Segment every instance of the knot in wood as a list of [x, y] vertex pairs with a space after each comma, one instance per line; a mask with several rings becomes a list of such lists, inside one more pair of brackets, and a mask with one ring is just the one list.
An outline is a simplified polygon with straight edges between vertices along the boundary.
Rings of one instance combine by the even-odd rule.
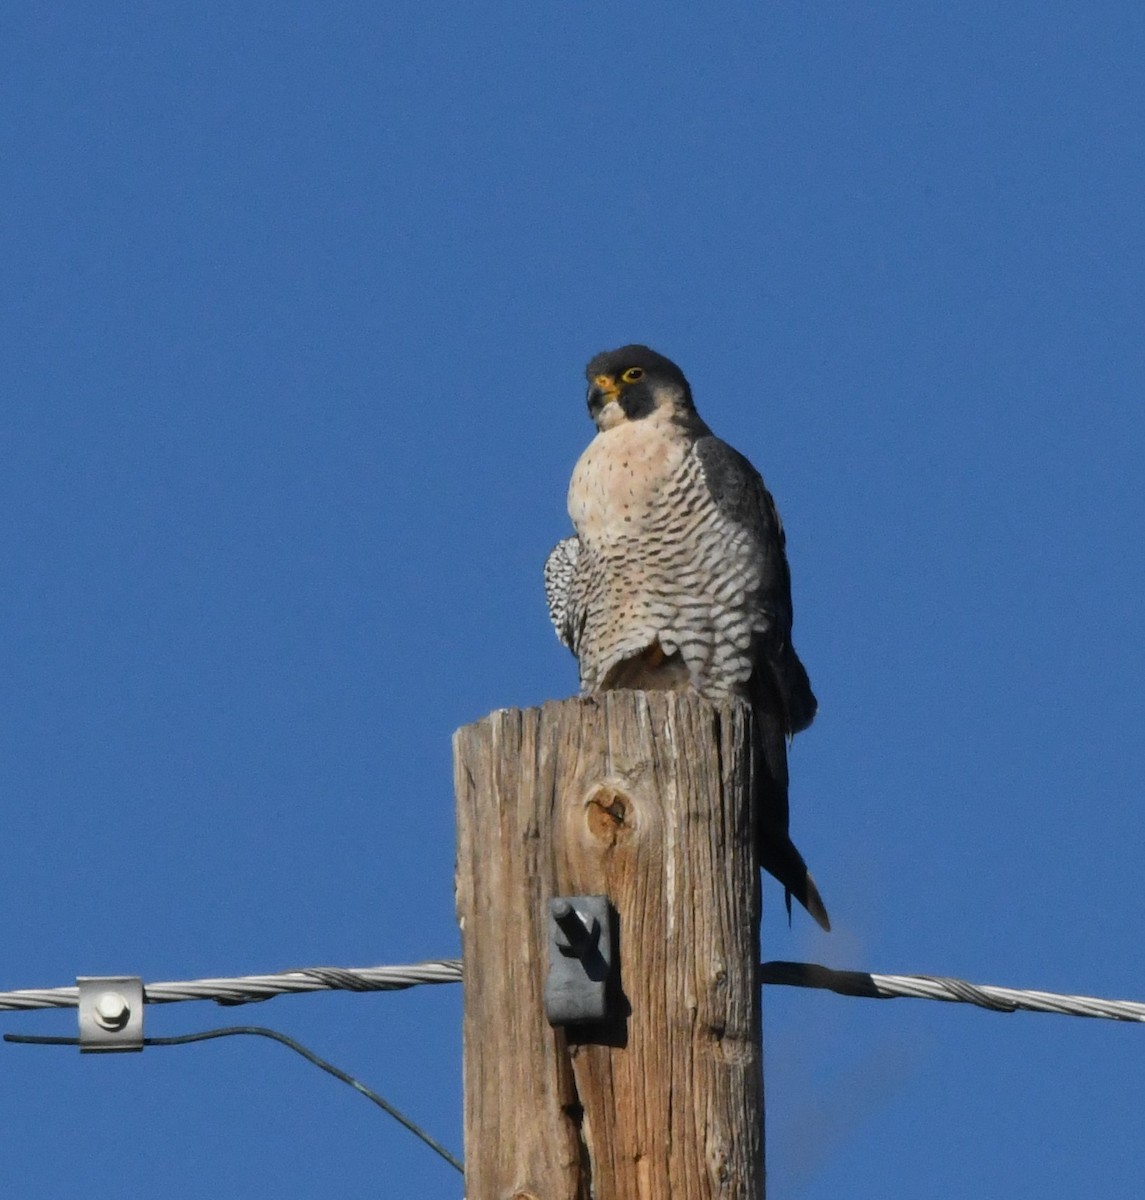
[[588, 828], [594, 838], [610, 846], [632, 833], [631, 816], [634, 802], [616, 784], [606, 783], [597, 786], [590, 794], [585, 803]]

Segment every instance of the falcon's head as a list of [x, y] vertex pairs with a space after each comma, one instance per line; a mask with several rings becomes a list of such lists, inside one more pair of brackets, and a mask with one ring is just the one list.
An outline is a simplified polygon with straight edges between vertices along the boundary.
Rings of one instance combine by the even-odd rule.
[[590, 416], [600, 430], [607, 430], [623, 422], [642, 419], [659, 410], [681, 417], [694, 413], [690, 387], [682, 372], [673, 362], [644, 345], [634, 344], [596, 355], [588, 365], [585, 372], [589, 383], [587, 399]]

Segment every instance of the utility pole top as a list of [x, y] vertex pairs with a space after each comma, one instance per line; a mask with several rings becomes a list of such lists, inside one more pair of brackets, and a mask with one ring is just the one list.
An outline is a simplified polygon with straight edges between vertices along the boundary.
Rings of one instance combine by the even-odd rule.
[[[763, 1196], [763, 1105], [758, 971], [760, 896], [750, 789], [750, 717], [740, 706], [716, 707], [694, 695], [621, 691], [524, 710], [499, 710], [454, 735], [458, 828], [457, 903], [463, 943], [467, 1200], [728, 1200]], [[565, 952], [596, 953], [586, 939], [606, 931], [619, 962], [604, 1020], [553, 1027], [546, 1018], [545, 983], [550, 967], [551, 924], [559, 917], [570, 932]], [[612, 928], [596, 931], [589, 915], [583, 936], [569, 920], [579, 900], [606, 897]]]

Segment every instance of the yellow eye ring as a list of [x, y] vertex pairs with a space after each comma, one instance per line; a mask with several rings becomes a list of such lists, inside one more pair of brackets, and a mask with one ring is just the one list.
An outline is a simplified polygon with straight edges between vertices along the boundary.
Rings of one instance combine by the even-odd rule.
[[643, 369], [638, 367], [633, 367], [623, 371], [622, 380], [627, 383], [633, 383], [638, 381], [643, 377], [645, 373]]

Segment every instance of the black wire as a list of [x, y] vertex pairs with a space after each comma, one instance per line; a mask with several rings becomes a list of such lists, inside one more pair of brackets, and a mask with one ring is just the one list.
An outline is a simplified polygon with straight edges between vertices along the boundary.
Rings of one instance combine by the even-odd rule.
[[[252, 1035], [268, 1038], [288, 1047], [322, 1070], [352, 1087], [400, 1123], [459, 1172], [464, 1174], [463, 1164], [431, 1136], [383, 1098], [356, 1079], [333, 1065], [288, 1036], [266, 1027], [250, 1026], [234, 1026], [169, 1037], [147, 1037], [143, 1039], [144, 1046], [172, 1046], [236, 1035]], [[80, 1038], [73, 1037], [22, 1035], [7, 1033], [3, 1036], [6, 1042], [31, 1044], [80, 1045]]]

